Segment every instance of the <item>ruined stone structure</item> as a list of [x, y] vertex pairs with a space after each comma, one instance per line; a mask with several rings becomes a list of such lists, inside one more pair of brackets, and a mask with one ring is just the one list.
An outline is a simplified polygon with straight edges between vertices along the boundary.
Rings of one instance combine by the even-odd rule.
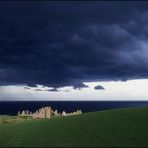
[[81, 114], [83, 112], [80, 110], [75, 111], [77, 112], [67, 113], [64, 111], [62, 113], [63, 116], [69, 116]]
[[59, 112], [57, 110], [53, 111], [51, 107], [45, 107], [43, 108], [42, 106], [42, 108], [33, 113], [28, 111], [29, 110], [25, 111], [23, 110], [21, 113], [19, 110], [18, 114], [18, 118], [20, 116], [24, 117], [23, 116], [35, 118], [49, 118], [49, 119], [53, 116], [66, 116], [77, 115], [82, 113], [81, 110], [77, 110], [76, 112], [68, 113], [67, 114], [64, 110], [61, 115], [61, 113], [57, 113]]
[[38, 110], [34, 113], [33, 112], [33, 116], [31, 117], [36, 118], [51, 118], [53, 114], [53, 112], [51, 108], [52, 107], [47, 107], [43, 108], [42, 106], [42, 108]]

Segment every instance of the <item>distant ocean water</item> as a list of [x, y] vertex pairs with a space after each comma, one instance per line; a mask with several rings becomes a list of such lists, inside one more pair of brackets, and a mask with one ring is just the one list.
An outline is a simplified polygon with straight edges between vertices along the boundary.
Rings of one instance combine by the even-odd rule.
[[25, 110], [34, 111], [42, 107], [49, 106], [50, 106], [54, 109], [53, 110], [57, 109], [60, 112], [64, 111], [63, 110], [67, 112], [72, 112], [78, 109], [81, 109], [83, 113], [84, 112], [87, 112], [103, 110], [111, 109], [116, 108], [134, 107], [137, 107], [148, 106], [148, 101], [11, 101], [7, 102], [3, 101], [0, 101], [0, 115], [16, 115], [18, 111]]

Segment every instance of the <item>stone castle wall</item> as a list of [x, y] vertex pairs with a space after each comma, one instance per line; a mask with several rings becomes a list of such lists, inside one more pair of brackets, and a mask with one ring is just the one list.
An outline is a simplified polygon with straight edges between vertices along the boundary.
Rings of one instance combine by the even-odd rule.
[[62, 116], [60, 115], [64, 116], [68, 116], [77, 115], [82, 113], [81, 110], [77, 110], [76, 112], [68, 113], [67, 114], [64, 110], [61, 115], [61, 113], [57, 113], [59, 112], [57, 110], [53, 111], [51, 107], [45, 107], [43, 108], [42, 106], [42, 108], [33, 113], [28, 111], [29, 110], [20, 112], [19, 110], [18, 115], [19, 116], [26, 116], [34, 118], [49, 118], [49, 119], [53, 116]]

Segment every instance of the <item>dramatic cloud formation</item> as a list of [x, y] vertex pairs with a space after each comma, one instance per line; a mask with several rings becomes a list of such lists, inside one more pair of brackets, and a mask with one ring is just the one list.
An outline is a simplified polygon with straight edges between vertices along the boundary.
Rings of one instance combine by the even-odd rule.
[[42, 91], [42, 90], [37, 88], [37, 89], [34, 90], [36, 91]]
[[54, 88], [52, 89], [50, 89], [47, 91], [58, 92], [58, 89]]
[[75, 88], [82, 88], [88, 86], [84, 86], [83, 82], [119, 80], [124, 81], [131, 79], [148, 78], [148, 45], [147, 41], [148, 35], [148, 3], [146, 2], [65, 2], [50, 2], [46, 1], [42, 2], [17, 2], [0, 2], [0, 81], [0, 85], [21, 84], [25, 84], [30, 87], [34, 87], [38, 84], [55, 88], [66, 86], [72, 86]]
[[94, 89], [99, 90], [104, 90], [104, 87], [100, 85], [96, 86], [95, 85]]
[[24, 89], [32, 89], [29, 87], [24, 87]]
[[76, 89], [78, 89], [87, 88], [88, 86], [82, 83], [78, 83], [74, 84], [73, 88]]

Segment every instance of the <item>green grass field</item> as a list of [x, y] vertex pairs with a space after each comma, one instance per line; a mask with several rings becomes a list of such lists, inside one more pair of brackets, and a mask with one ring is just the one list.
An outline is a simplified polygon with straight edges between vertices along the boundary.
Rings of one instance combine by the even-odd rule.
[[59, 146], [65, 147], [72, 146], [83, 146], [81, 147], [90, 146], [95, 146], [99, 147], [108, 146], [134, 146], [148, 146], [148, 107], [143, 108], [136, 108], [118, 109], [102, 111], [81, 114], [81, 115], [65, 117], [55, 117], [51, 119], [47, 119], [41, 120], [42, 119], [30, 120], [22, 120], [15, 122], [1, 122], [3, 120], [9, 119], [11, 120], [11, 116], [0, 116], [0, 141], [0, 146], [18, 146], [16, 147], [22, 146], [26, 146], [24, 147], [31, 146], [54, 146], [52, 147]]

